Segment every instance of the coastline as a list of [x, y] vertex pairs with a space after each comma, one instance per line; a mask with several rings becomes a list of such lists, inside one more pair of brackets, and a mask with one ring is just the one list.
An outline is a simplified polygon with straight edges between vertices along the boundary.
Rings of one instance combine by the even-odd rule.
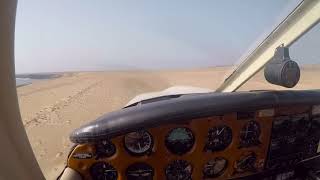
[[16, 86], [17, 88], [29, 85], [33, 83], [34, 81], [45, 80], [53, 79], [62, 77], [64, 73], [29, 73], [27, 74], [16, 74], [15, 78], [16, 80]]

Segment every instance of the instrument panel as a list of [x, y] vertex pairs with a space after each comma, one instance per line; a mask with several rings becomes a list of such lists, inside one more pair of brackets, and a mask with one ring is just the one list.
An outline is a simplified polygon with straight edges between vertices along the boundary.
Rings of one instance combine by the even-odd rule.
[[312, 106], [293, 106], [288, 107], [265, 109], [248, 112], [238, 112], [204, 118], [187, 120], [181, 123], [174, 123], [146, 129], [142, 129], [99, 142], [95, 144], [78, 144], [68, 157], [68, 166], [78, 171], [86, 179], [108, 179], [113, 180], [120, 179], [141, 180], [157, 179], [180, 180], [203, 179], [229, 179], [247, 176], [261, 172], [265, 170], [289, 166], [299, 162], [305, 158], [313, 156], [318, 152], [319, 134], [310, 130], [318, 128], [320, 118], [313, 115]]

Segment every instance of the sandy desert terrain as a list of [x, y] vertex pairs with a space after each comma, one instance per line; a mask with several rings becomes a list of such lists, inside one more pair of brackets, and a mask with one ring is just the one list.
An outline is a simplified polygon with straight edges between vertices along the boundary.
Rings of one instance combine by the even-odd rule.
[[[223, 67], [216, 67], [216, 68], [176, 71], [153, 71], [99, 72], [90, 72], [70, 73], [66, 74], [59, 78], [34, 82], [33, 84], [17, 88], [21, 113], [26, 130], [34, 152], [41, 167], [47, 179], [52, 179], [56, 178], [63, 168], [66, 161], [66, 157], [72, 144], [68, 138], [69, 133], [74, 129], [82, 125], [95, 119], [105, 113], [116, 110], [122, 107], [132, 98], [139, 94], [147, 92], [162, 90], [174, 85], [193, 86], [214, 89], [224, 80], [231, 68]], [[295, 89], [313, 89], [320, 88], [319, 74], [320, 68], [309, 66], [302, 69], [301, 80]], [[285, 89], [268, 84], [263, 77], [263, 73], [260, 72], [239, 90], [268, 89]]]

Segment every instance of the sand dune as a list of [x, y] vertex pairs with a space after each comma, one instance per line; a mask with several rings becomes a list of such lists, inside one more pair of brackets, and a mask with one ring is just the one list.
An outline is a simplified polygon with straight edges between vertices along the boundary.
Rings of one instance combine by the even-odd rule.
[[[24, 124], [33, 149], [39, 163], [45, 175], [49, 179], [54, 179], [64, 166], [71, 144], [68, 138], [70, 132], [81, 125], [91, 121], [103, 114], [116, 110], [122, 107], [132, 98], [139, 94], [152, 91], [158, 91], [176, 85], [184, 85], [215, 89], [224, 79], [230, 68], [222, 67], [216, 68], [183, 71], [159, 71], [155, 72], [143, 71], [111, 72], [87, 72], [68, 74], [56, 79], [38, 81], [30, 85], [18, 88], [19, 103]], [[301, 82], [296, 89], [315, 88], [319, 88], [320, 84], [313, 75], [320, 72], [309, 68], [303, 70]], [[239, 90], [264, 89], [281, 89], [279, 87], [267, 84], [263, 78], [262, 73], [259, 73], [243, 87]]]

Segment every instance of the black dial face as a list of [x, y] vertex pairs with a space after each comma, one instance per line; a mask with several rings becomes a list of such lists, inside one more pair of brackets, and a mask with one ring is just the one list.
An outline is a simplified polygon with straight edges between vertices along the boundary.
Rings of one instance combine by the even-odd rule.
[[235, 173], [241, 173], [249, 171], [252, 172], [256, 172], [256, 166], [255, 166], [257, 158], [256, 159], [256, 154], [252, 152], [251, 152], [248, 154], [243, 156], [238, 160], [236, 161], [234, 165]]
[[205, 147], [205, 151], [212, 151], [210, 152], [223, 150], [227, 147], [228, 147], [232, 140], [232, 130], [228, 126], [222, 125], [221, 126], [217, 126], [209, 129], [208, 133], [207, 140]]
[[116, 151], [116, 147], [115, 146], [112, 142], [108, 140], [105, 140], [100, 142], [95, 145], [96, 151], [96, 159], [104, 158], [113, 156], [114, 155]]
[[216, 159], [211, 160], [205, 164], [203, 170], [204, 178], [214, 178], [219, 176], [223, 174], [227, 167], [228, 163], [228, 161], [224, 158], [220, 157], [214, 158]]
[[261, 144], [259, 140], [260, 135], [261, 131], [260, 126], [258, 123], [258, 122], [252, 120], [248, 122], [247, 122], [241, 130], [240, 135], [240, 147], [248, 147], [257, 145]]
[[151, 135], [148, 131], [142, 130], [140, 131], [132, 132], [125, 135], [124, 140], [125, 149], [131, 154], [134, 155], [144, 155], [148, 154], [152, 151], [153, 145], [153, 139]]
[[129, 166], [126, 171], [126, 175], [128, 180], [152, 180], [154, 175], [154, 171], [152, 167], [149, 165], [145, 163], [136, 163], [134, 164]]
[[165, 170], [166, 178], [168, 180], [192, 180], [192, 174], [193, 168], [191, 164], [184, 160], [175, 160], [167, 166]]
[[169, 151], [175, 154], [182, 155], [189, 151], [190, 151], [194, 144], [195, 140], [194, 136], [191, 130], [187, 128], [176, 128], [172, 130], [171, 130], [167, 136], [166, 135], [165, 144]]
[[107, 163], [103, 162], [98, 162], [94, 164], [90, 167], [90, 174], [93, 180], [117, 180], [118, 176], [118, 174], [115, 168], [111, 165]]

